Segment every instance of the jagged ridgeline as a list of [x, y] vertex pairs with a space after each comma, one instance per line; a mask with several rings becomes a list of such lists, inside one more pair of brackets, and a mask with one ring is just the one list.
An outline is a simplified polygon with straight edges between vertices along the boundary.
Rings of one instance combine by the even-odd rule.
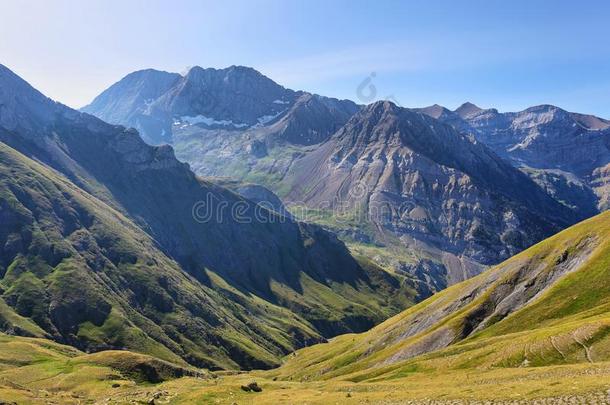
[[[176, 363], [215, 368], [266, 368], [278, 365], [282, 355], [344, 332], [363, 331], [413, 303], [418, 283], [406, 277], [391, 275], [368, 261], [354, 258], [339, 240], [317, 226], [298, 223], [271, 210], [259, 210], [255, 203], [192, 173], [187, 165], [177, 161], [170, 146], [152, 147], [143, 142], [136, 131], [109, 124], [46, 98], [7, 68], [0, 66], [0, 328], [7, 333], [50, 338], [83, 350], [130, 349]], [[193, 217], [193, 207], [203, 201], [211, 212], [240, 203], [240, 218], [231, 217], [230, 212], [203, 222]]]
[[495, 109], [482, 109], [471, 103], [466, 103], [454, 111], [435, 105], [417, 110], [451, 125], [461, 132], [469, 134], [488, 146], [500, 155], [522, 170], [562, 204], [577, 209], [583, 216], [587, 217], [608, 208], [609, 191], [607, 186], [610, 169], [610, 121], [591, 115], [572, 113], [551, 105], [540, 105], [518, 112], [501, 113]]
[[599, 213], [607, 204], [607, 180], [610, 162], [610, 122], [590, 115], [570, 113], [553, 106], [534, 107], [518, 113], [501, 113], [466, 103], [453, 112], [437, 105], [421, 109], [401, 108], [386, 101], [365, 106], [285, 88], [251, 68], [235, 66], [224, 69], [194, 67], [184, 75], [152, 70], [134, 71], [95, 98], [84, 110], [107, 121], [140, 129], [149, 143], [171, 143], [179, 159], [189, 163], [197, 175], [226, 176], [248, 183], [264, 185], [280, 196], [288, 208], [338, 234], [353, 251], [371, 257], [376, 263], [392, 271], [416, 278], [430, 293], [466, 279], [578, 221]]

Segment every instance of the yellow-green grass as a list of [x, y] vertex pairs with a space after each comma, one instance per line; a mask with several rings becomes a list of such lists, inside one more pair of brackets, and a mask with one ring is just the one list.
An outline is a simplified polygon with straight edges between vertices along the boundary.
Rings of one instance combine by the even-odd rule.
[[[140, 403], [199, 404], [334, 404], [391, 403], [409, 400], [415, 402], [463, 400], [532, 400], [546, 398], [570, 397], [574, 400], [603, 403], [610, 385], [610, 362], [588, 363], [553, 366], [480, 369], [472, 368], [451, 370], [441, 369], [404, 370], [400, 374], [378, 381], [356, 382], [334, 379], [326, 381], [310, 381], [295, 379], [284, 381], [271, 379], [268, 373], [261, 372], [211, 375], [199, 372], [196, 376], [168, 379], [159, 383], [152, 383], [133, 371], [143, 364], [159, 367], [159, 361], [144, 355], [127, 352], [110, 351], [87, 355], [75, 349], [45, 340], [0, 335], [0, 401], [15, 402], [21, 404]], [[263, 389], [261, 393], [246, 392], [240, 387], [254, 381]], [[166, 367], [170, 370], [181, 369], [162, 362], [160, 368]], [[173, 376], [171, 372], [163, 377]]]
[[166, 362], [146, 355], [125, 351], [106, 351], [93, 354], [87, 354], [71, 347], [59, 344], [45, 339], [17, 337], [0, 334], [0, 401], [23, 403], [81, 403], [85, 399], [120, 398], [126, 397], [131, 389], [140, 389], [148, 387], [154, 387], [156, 383], [172, 378], [190, 375], [199, 379], [211, 378], [203, 371]]
[[[605, 213], [571, 228], [535, 246], [481, 275], [452, 287], [384, 322], [366, 333], [339, 336], [328, 343], [304, 349], [289, 357], [283, 367], [272, 371], [269, 375], [284, 379], [297, 378], [326, 380], [336, 378], [357, 381], [394, 377], [404, 372], [430, 370], [507, 367], [536, 366], [610, 360], [610, 213]], [[564, 264], [559, 260], [564, 256], [575, 260], [574, 269], [559, 279], [503, 319], [490, 320], [478, 331], [459, 337], [466, 321], [504, 288], [509, 290], [521, 272], [537, 271], [537, 277], [542, 277]], [[451, 307], [455, 307], [418, 333], [409, 333], [418, 322], [423, 322]], [[464, 300], [465, 293], [473, 291], [474, 299]], [[450, 340], [438, 347], [433, 346], [446, 338]], [[426, 350], [427, 345], [432, 345], [432, 350]]]

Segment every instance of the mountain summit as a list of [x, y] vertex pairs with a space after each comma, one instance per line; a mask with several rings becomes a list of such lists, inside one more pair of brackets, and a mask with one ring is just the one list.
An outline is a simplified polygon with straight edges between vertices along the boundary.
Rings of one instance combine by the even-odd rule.
[[[240, 66], [232, 66], [224, 69], [204, 68], [195, 66], [184, 75], [148, 70], [139, 71], [128, 75], [95, 98], [90, 105], [83, 107], [82, 111], [95, 115], [109, 122], [132, 126], [140, 131], [145, 140], [153, 144], [171, 142], [185, 132], [189, 133], [196, 129], [203, 131], [210, 130], [244, 131], [268, 126], [283, 119], [286, 124], [276, 131], [294, 133], [291, 127], [304, 125], [299, 123], [304, 120], [316, 133], [316, 138], [328, 132], [324, 127], [326, 120], [321, 121], [322, 128], [316, 129], [319, 114], [327, 115], [331, 123], [338, 119], [345, 121], [345, 111], [353, 113], [356, 105], [347, 101], [334, 100], [286, 89], [252, 68]], [[292, 139], [298, 143], [312, 143], [306, 139]]]
[[465, 102], [459, 107], [454, 111], [463, 118], [479, 113], [484, 110], [474, 104], [469, 102]]

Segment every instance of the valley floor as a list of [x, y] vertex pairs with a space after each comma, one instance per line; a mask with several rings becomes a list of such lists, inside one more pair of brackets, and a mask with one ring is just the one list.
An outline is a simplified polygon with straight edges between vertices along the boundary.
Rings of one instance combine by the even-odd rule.
[[[177, 372], [166, 364], [157, 364], [151, 357], [125, 352], [105, 352], [89, 355], [71, 348], [40, 339], [18, 338], [3, 336], [0, 345], [0, 403], [35, 404], [81, 404], [88, 403], [111, 404], [143, 403], [148, 404], [415, 404], [501, 403], [516, 404], [528, 403], [603, 404], [610, 403], [610, 362], [542, 367], [479, 369], [406, 373], [392, 380], [355, 383], [336, 379], [325, 381], [279, 381], [272, 378], [273, 372], [199, 374], [194, 376], [171, 379], [156, 384], [149, 381]], [[262, 393], [246, 392], [240, 388], [254, 381], [262, 388]]]
[[[382, 383], [354, 383], [337, 381], [323, 382], [282, 382], [267, 380], [258, 375], [247, 374], [236, 376], [228, 376], [209, 381], [182, 379], [171, 381], [148, 391], [148, 399], [156, 390], [167, 393], [165, 403], [238, 404], [435, 404], [491, 404], [557, 403], [574, 404], [610, 404], [610, 363], [579, 367], [549, 367], [530, 369], [518, 369], [456, 372], [432, 375], [417, 375]], [[260, 393], [245, 393], [239, 387], [255, 380], [264, 390]]]

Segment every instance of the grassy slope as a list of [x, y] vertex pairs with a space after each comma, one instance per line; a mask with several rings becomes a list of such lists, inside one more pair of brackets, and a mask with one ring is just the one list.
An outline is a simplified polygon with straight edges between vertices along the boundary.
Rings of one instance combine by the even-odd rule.
[[273, 303], [234, 286], [218, 274], [208, 269], [205, 284], [187, 275], [178, 264], [159, 251], [154, 241], [122, 213], [71, 183], [60, 174], [27, 158], [4, 144], [0, 144], [0, 203], [5, 204], [4, 229], [0, 232], [1, 240], [6, 241], [4, 253], [0, 257], [0, 325], [3, 330], [28, 336], [49, 337], [87, 349], [128, 348], [178, 362], [183, 360], [202, 366], [228, 368], [259, 368], [278, 364], [280, 357], [304, 345], [322, 341], [322, 335], [332, 335], [333, 327], [347, 320], [366, 329], [372, 321], [377, 323], [412, 304], [412, 290], [374, 266], [363, 266], [369, 280], [355, 284], [331, 281], [323, 284], [302, 273], [299, 292], [280, 282], [273, 282], [271, 287], [279, 300]]
[[[462, 369], [531, 366], [580, 363], [610, 360], [610, 213], [604, 213], [569, 229], [535, 246], [477, 277], [452, 287], [383, 323], [365, 334], [340, 336], [331, 342], [302, 350], [272, 374], [284, 378], [328, 379], [334, 377], [355, 381], [387, 380], [417, 372], [432, 372], [443, 369], [458, 370]], [[559, 267], [571, 270], [537, 294], [531, 295], [527, 288], [556, 273]], [[526, 300], [522, 306], [516, 305], [506, 314], [495, 311], [514, 289]]]
[[[384, 403], [408, 399], [425, 403], [429, 400], [474, 399], [501, 399], [524, 400], [538, 398], [570, 398], [578, 403], [603, 403], [610, 378], [610, 362], [562, 366], [482, 370], [478, 369], [407, 371], [395, 378], [374, 382], [355, 382], [339, 380], [319, 381], [273, 381], [266, 373], [236, 374], [214, 374], [174, 365], [143, 355], [127, 352], [109, 351], [88, 355], [71, 347], [58, 344], [47, 340], [0, 335], [0, 401], [16, 402], [20, 404], [46, 404], [50, 403], [75, 404], [91, 402], [116, 403], [149, 403], [153, 399], [158, 403], [187, 404], [314, 404]], [[263, 389], [263, 393], [247, 393], [239, 388], [255, 380]]]
[[[604, 403], [610, 388], [610, 277], [610, 213], [605, 213], [566, 230], [479, 276], [449, 289], [392, 318], [366, 333], [342, 335], [329, 343], [312, 346], [287, 357], [284, 365], [276, 370], [246, 374], [219, 374], [213, 379], [185, 377], [166, 381], [154, 386], [143, 384], [141, 376], [108, 377], [108, 367], [121, 375], [132, 360], [117, 361], [114, 356], [134, 356], [126, 353], [103, 352], [87, 359], [70, 363], [89, 367], [79, 379], [70, 379], [73, 369], [35, 358], [31, 350], [7, 350], [16, 343], [0, 345], [0, 358], [7, 358], [1, 377], [0, 399], [17, 389], [19, 395], [77, 396], [95, 399], [106, 398], [147, 401], [156, 394], [171, 403], [270, 403], [307, 403], [311, 404], [396, 401], [407, 399], [425, 402], [432, 399], [441, 401], [502, 399], [519, 401], [537, 399]], [[243, 392], [239, 387], [255, 379], [264, 390], [259, 394]], [[421, 342], [442, 342], [449, 330], [452, 339], [436, 350]], [[512, 306], [501, 317], [497, 313], [508, 301]], [[65, 348], [69, 356], [79, 356], [74, 349]], [[518, 291], [521, 301], [514, 299], [513, 291]], [[117, 382], [120, 386], [112, 389], [111, 382]], [[43, 378], [29, 378], [43, 373]], [[417, 355], [413, 350], [424, 347]], [[7, 337], [8, 341], [24, 339]]]
[[[218, 374], [211, 378], [184, 377], [151, 384], [140, 363], [154, 364], [167, 372], [155, 381], [181, 375], [183, 368], [125, 352], [103, 352], [87, 356], [77, 350], [43, 340], [0, 336], [0, 399], [15, 398], [25, 403], [41, 403], [50, 399], [76, 403], [84, 399], [147, 402], [156, 397], [166, 403], [221, 403], [291, 404], [362, 403], [383, 403], [408, 399], [414, 402], [499, 399], [517, 401], [543, 399], [554, 401], [600, 403], [607, 400], [610, 377], [610, 330], [609, 301], [610, 213], [606, 213], [571, 228], [543, 242], [476, 278], [455, 286], [386, 321], [367, 333], [342, 335], [327, 343], [303, 349], [288, 357], [284, 366], [275, 370], [245, 374]], [[492, 296], [498, 305], [511, 295], [507, 286], [519, 290], [524, 283], [532, 288], [537, 285], [525, 273], [539, 280], [554, 274], [556, 278], [530, 298], [525, 289], [520, 295], [528, 297], [520, 307], [514, 304], [511, 312], [501, 319], [492, 311], [488, 313], [493, 320], [479, 319], [480, 328], [464, 336], [460, 334], [444, 347], [407, 358], [400, 357], [432, 335], [439, 340], [438, 330], [464, 331], [464, 327]], [[409, 335], [409, 329], [433, 316], [441, 317], [417, 333]], [[263, 393], [246, 393], [239, 387], [255, 380], [263, 389]], [[559, 274], [553, 272], [563, 265], [566, 272]], [[455, 309], [445, 315], [447, 306]]]
[[[31, 212], [33, 219], [28, 229], [20, 229], [21, 234], [32, 234], [33, 241], [26, 252], [17, 254], [7, 267], [1, 285], [4, 299], [10, 301], [17, 312], [52, 330], [58, 323], [53, 314], [45, 311], [45, 304], [53, 307], [66, 306], [66, 317], [76, 316], [70, 308], [85, 312], [90, 308], [109, 307], [103, 314], [83, 314], [78, 330], [71, 333], [75, 345], [127, 347], [174, 361], [181, 360], [175, 353], [180, 352], [172, 341], [180, 341], [184, 346], [183, 356], [199, 363], [231, 368], [236, 366], [231, 357], [236, 359], [242, 355], [273, 364], [278, 355], [293, 348], [286, 323], [310, 338], [318, 336], [304, 320], [294, 316], [286, 316], [287, 311], [270, 304], [263, 311], [270, 314], [269, 319], [249, 321], [249, 327], [223, 307], [229, 307], [227, 299], [185, 275], [177, 266], [156, 250], [152, 241], [125, 217], [77, 188], [55, 173], [27, 159], [6, 147], [2, 147], [2, 160], [10, 163], [1, 170], [11, 170], [11, 175], [3, 175], [3, 196], [15, 208]], [[92, 217], [89, 226], [65, 232], [65, 219], [58, 219], [61, 204], [65, 210], [83, 211], [78, 217]], [[242, 303], [231, 303], [236, 311], [261, 316], [263, 312], [252, 300], [245, 299]], [[196, 337], [208, 328], [212, 329], [211, 336], [222, 335], [223, 339], [215, 344]], [[25, 321], [7, 309], [4, 320], [13, 324]], [[227, 324], [214, 326], [217, 318], [232, 319]], [[260, 336], [258, 343], [248, 337], [254, 332]], [[46, 298], [36, 296], [45, 290], [50, 292]], [[265, 341], [276, 341], [276, 349]], [[31, 211], [22, 204], [29, 200]], [[184, 325], [190, 325], [191, 331], [183, 331]], [[82, 244], [88, 244], [88, 250], [81, 250]], [[200, 324], [207, 316], [208, 324]], [[171, 339], [171, 333], [181, 337]], [[37, 328], [28, 323], [27, 328]], [[50, 208], [45, 214], [44, 207]]]
[[[4, 269], [0, 289], [4, 300], [0, 304], [0, 315], [8, 331], [24, 330], [28, 336], [52, 336], [78, 346], [97, 347], [126, 347], [173, 361], [181, 362], [180, 356], [209, 366], [236, 367], [234, 360], [242, 356], [273, 363], [282, 350], [292, 350], [290, 336], [272, 318], [267, 325], [254, 319], [248, 326], [221, 307], [228, 300], [189, 277], [155, 248], [153, 242], [124, 216], [76, 187], [54, 172], [24, 157], [6, 146], [0, 145], [0, 155], [3, 161], [1, 190], [3, 199], [15, 211], [24, 215], [17, 220], [18, 232], [11, 234], [28, 248], [16, 253]], [[313, 337], [318, 336], [304, 320], [293, 317], [292, 326]], [[223, 335], [223, 340], [213, 344], [199, 337], [209, 328], [208, 337]], [[285, 311], [272, 305], [265, 310], [281, 318]], [[240, 311], [247, 312], [246, 307], [255, 307], [251, 301], [244, 305], [232, 304]], [[262, 338], [253, 343], [249, 337], [255, 330]], [[232, 320], [225, 325], [214, 325], [220, 317]], [[64, 323], [66, 328], [77, 323], [77, 330], [62, 330]], [[183, 351], [176, 346], [176, 341], [183, 343]], [[267, 343], [275, 340], [277, 345], [275, 349]], [[191, 325], [192, 331], [184, 330], [184, 325]], [[6, 305], [5, 301], [11, 302], [14, 311]], [[250, 308], [255, 315], [263, 311]], [[221, 341], [226, 347], [218, 349]], [[49, 332], [42, 332], [40, 325]]]
[[81, 403], [86, 398], [111, 398], [118, 399], [117, 394], [124, 400], [128, 396], [127, 391], [136, 388], [148, 387], [152, 384], [179, 377], [190, 376], [200, 379], [210, 378], [210, 374], [199, 370], [170, 363], [145, 355], [124, 351], [106, 351], [94, 354], [86, 354], [72, 347], [61, 345], [45, 339], [17, 337], [0, 334], [0, 401], [24, 403]]

